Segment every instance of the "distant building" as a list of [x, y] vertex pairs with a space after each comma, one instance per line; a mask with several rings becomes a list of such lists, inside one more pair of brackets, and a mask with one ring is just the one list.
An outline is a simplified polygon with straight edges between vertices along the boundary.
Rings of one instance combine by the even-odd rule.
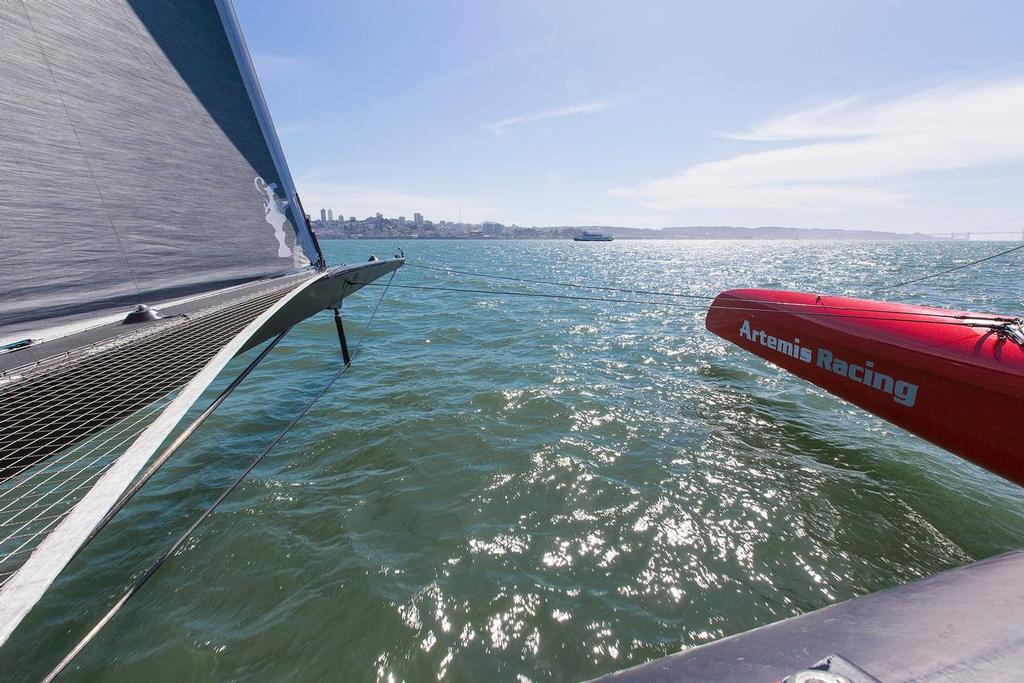
[[414, 213], [414, 222], [416, 226], [422, 226], [423, 224], [423, 218], [422, 214], [417, 212], [418, 213]]
[[320, 215], [322, 223], [326, 224], [327, 217], [326, 210], [327, 209], [321, 209]]
[[343, 215], [339, 213], [337, 217], [338, 222], [340, 223], [344, 221], [344, 219]]
[[327, 214], [327, 220], [333, 222], [334, 218], [333, 215], [333, 211], [332, 209], [328, 209]]
[[400, 216], [398, 220], [400, 224], [403, 224], [403, 226], [406, 222], [406, 217], [404, 216]]

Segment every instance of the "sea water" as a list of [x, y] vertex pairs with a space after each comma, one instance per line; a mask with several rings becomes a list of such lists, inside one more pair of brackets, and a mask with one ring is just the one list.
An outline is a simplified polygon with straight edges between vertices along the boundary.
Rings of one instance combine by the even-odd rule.
[[[362, 330], [383, 288], [367, 287], [343, 303], [351, 346], [361, 345], [354, 365], [177, 555], [168, 562], [81, 655], [62, 680], [155, 681], [210, 680], [559, 681], [585, 679], [1024, 545], [1024, 495], [1020, 489], [845, 403], [704, 331], [705, 300], [669, 299], [675, 306], [515, 297], [500, 289], [666, 301], [653, 296], [560, 289], [417, 269], [410, 264], [446, 264], [462, 270], [565, 282], [706, 295], [745, 285], [854, 295], [991, 253], [1007, 245], [977, 242], [882, 243], [717, 241], [405, 241], [325, 241], [330, 262], [355, 262], [404, 250], [410, 261], [393, 283], [496, 290], [491, 296], [396, 288], [388, 291], [368, 332]], [[340, 367], [334, 322], [325, 313], [299, 326], [98, 540], [70, 567], [3, 652], [2, 671], [33, 679], [46, 672]], [[1009, 258], [891, 292], [892, 300], [1021, 315], [1020, 261]]]

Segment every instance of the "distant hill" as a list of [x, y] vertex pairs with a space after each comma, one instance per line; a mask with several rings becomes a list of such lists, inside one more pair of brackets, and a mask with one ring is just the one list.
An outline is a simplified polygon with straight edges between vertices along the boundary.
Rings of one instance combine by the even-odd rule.
[[488, 222], [478, 224], [422, 221], [416, 223], [400, 218], [386, 218], [379, 214], [365, 219], [350, 218], [346, 221], [311, 221], [319, 239], [534, 239], [571, 239], [580, 235], [586, 230], [612, 234], [619, 239], [690, 239], [809, 240], [930, 240], [935, 237], [919, 233], [907, 234], [870, 230], [852, 230], [820, 228], [703, 226], [672, 227], [661, 229], [590, 225], [586, 226], [561, 226], [527, 227]]
[[620, 227], [610, 226], [589, 226], [585, 229], [611, 233], [617, 238], [630, 239], [743, 239], [776, 240], [782, 239], [835, 240], [931, 240], [935, 237], [919, 233], [906, 234], [871, 230], [855, 230], [819, 228], [764, 227], [702, 226], [672, 227], [660, 229]]

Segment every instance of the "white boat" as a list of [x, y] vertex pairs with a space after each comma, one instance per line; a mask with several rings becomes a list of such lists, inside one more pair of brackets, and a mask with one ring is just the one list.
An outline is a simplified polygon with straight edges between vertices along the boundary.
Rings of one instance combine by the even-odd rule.
[[612, 234], [594, 232], [584, 231], [580, 236], [574, 237], [574, 241], [583, 242], [609, 242], [615, 240]]

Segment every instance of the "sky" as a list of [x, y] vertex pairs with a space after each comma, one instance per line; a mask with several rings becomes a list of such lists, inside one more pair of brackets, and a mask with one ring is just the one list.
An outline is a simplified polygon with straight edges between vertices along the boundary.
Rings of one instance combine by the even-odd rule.
[[749, 2], [498, 0], [349, 2], [306, 0], [287, 5], [266, 0], [234, 1], [300, 195], [311, 214], [325, 207], [347, 216], [423, 214], [429, 220], [497, 221], [517, 225], [608, 225], [642, 227], [713, 225], [823, 227], [938, 232], [1024, 230], [1024, 3], [963, 1]]

